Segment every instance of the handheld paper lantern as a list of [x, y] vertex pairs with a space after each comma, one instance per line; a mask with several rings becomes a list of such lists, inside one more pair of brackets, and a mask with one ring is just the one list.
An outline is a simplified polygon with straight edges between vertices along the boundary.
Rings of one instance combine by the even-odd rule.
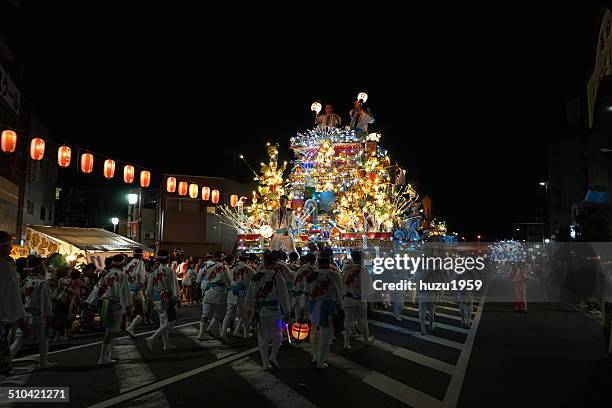
[[238, 201], [238, 195], [231, 195], [230, 198], [230, 205], [231, 207], [235, 207]]
[[105, 178], [110, 179], [114, 177], [115, 169], [115, 162], [110, 159], [106, 159], [104, 163], [103, 174]]
[[134, 177], [135, 171], [133, 166], [128, 164], [124, 166], [123, 176], [124, 180], [125, 183], [130, 184], [134, 181]]
[[304, 340], [308, 337], [310, 330], [310, 328], [308, 324], [303, 322], [297, 322], [292, 325], [292, 329], [291, 332], [293, 338], [300, 341], [300, 340]]
[[94, 156], [89, 153], [85, 153], [81, 155], [81, 168], [82, 172], [88, 174], [92, 172], [93, 168], [94, 160]]
[[45, 143], [43, 139], [38, 138], [34, 138], [31, 142], [30, 151], [30, 155], [33, 160], [40, 160], [44, 157], [45, 147]]
[[167, 192], [172, 193], [174, 193], [176, 190], [177, 183], [175, 177], [168, 177], [166, 181], [166, 188]]
[[322, 106], [320, 102], [316, 101], [311, 104], [311, 111], [316, 112], [314, 113], [318, 115], [322, 108]]
[[204, 187], [202, 187], [202, 200], [204, 200], [206, 201], [210, 199], [210, 188], [206, 186]]
[[212, 203], [217, 204], [219, 201], [220, 195], [219, 190], [215, 189], [211, 191], [211, 199]]
[[60, 146], [58, 150], [58, 165], [61, 167], [67, 167], [70, 165], [71, 157], [71, 148], [67, 146]]
[[271, 238], [274, 233], [274, 229], [269, 225], [262, 225], [260, 228], [260, 233], [262, 237], [267, 238]]
[[178, 185], [178, 194], [182, 196], [184, 196], [187, 194], [188, 190], [188, 183], [186, 182], [179, 182]]
[[12, 153], [16, 150], [17, 142], [17, 135], [14, 131], [10, 130], [4, 130], [1, 135], [1, 150], [6, 153]]
[[363, 92], [360, 92], [357, 97], [357, 100], [363, 102], [361, 103], [366, 103], [368, 98], [368, 97], [367, 93]]
[[140, 172], [140, 185], [142, 188], [146, 188], [149, 187], [150, 183], [151, 176], [149, 171], [144, 170]]
[[199, 190], [199, 186], [196, 184], [190, 184], [189, 189], [189, 194], [190, 198], [194, 199], [197, 198]]

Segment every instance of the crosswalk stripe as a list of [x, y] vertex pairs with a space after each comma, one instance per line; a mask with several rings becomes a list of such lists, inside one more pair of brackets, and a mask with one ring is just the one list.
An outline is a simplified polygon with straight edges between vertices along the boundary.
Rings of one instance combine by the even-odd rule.
[[188, 326], [178, 329], [177, 331], [187, 337], [191, 340], [197, 344], [202, 348], [210, 352], [218, 358], [216, 359], [221, 359], [226, 357], [235, 353], [236, 351], [229, 346], [224, 344], [218, 340], [214, 339], [205, 341], [202, 341], [197, 338], [199, 331], [192, 326]]
[[[436, 322], [436, 327], [439, 327], [447, 330], [456, 332], [466, 334], [470, 331], [469, 330], [464, 328], [445, 324]], [[406, 320], [414, 322], [420, 323], [419, 319], [411, 316], [405, 315], [401, 315], [402, 320]], [[394, 316], [392, 312], [382, 311], [376, 311], [376, 313], [384, 314], [385, 315]]]
[[[447, 314], [442, 313], [438, 312], [434, 312], [436, 316], [445, 318], [455, 320], [461, 321], [461, 317]], [[419, 311], [418, 308], [411, 307], [407, 306], [406, 306], [402, 309], [406, 310], [418, 312]]]
[[377, 339], [375, 339], [374, 346], [398, 356], [416, 363], [445, 373], [451, 375], [454, 373], [455, 369], [454, 365], [420, 354], [408, 349], [392, 345]]
[[[155, 376], [147, 364], [143, 362], [141, 357], [132, 340], [128, 339], [116, 340], [115, 350], [119, 358], [118, 362], [114, 366], [119, 386], [120, 393], [126, 392], [155, 381]], [[159, 390], [126, 403], [125, 407], [138, 407], [165, 408], [170, 406], [163, 391]]]
[[401, 327], [374, 320], [369, 320], [369, 324], [397, 332], [403, 334], [413, 336], [417, 338], [425, 340], [462, 351], [464, 344], [442, 338], [428, 334], [426, 335], [417, 334], [417, 332]]
[[[460, 312], [460, 308], [450, 307], [438, 305], [437, 304], [437, 308], [447, 310], [453, 311]], [[473, 316], [476, 312], [473, 307], [472, 312]]]

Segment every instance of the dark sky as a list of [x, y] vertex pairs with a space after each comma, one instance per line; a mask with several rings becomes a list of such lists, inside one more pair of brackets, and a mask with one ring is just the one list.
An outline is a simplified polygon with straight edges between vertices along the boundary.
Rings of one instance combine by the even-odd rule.
[[512, 222], [534, 221], [545, 198], [536, 183], [545, 177], [544, 143], [565, 133], [565, 99], [581, 95], [591, 61], [598, 2], [577, 1], [565, 4], [536, 5], [532, 2], [507, 2], [505, 7], [459, 2], [427, 7], [416, 6], [376, 8], [376, 3], [333, 10], [323, 2], [299, 9], [258, 7], [247, 10], [233, 2], [229, 9], [191, 9], [164, 1], [164, 7], [142, 2], [140, 9], [122, 2], [89, 4], [42, 2], [34, 104], [53, 139], [86, 147], [165, 172], [250, 178], [245, 165], [233, 165], [232, 154], [245, 153], [253, 165], [265, 158], [265, 141], [277, 141], [286, 153], [289, 137], [311, 125], [310, 104], [316, 98], [332, 103], [344, 119], [358, 90], [367, 90], [376, 120], [373, 129], [383, 132], [382, 144], [434, 202], [434, 210], [454, 230], [493, 239], [510, 230]]

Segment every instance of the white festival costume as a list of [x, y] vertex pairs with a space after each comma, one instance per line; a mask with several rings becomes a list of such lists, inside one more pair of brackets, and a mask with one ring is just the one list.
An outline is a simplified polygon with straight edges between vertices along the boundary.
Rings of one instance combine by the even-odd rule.
[[228, 307], [223, 322], [221, 333], [222, 336], [226, 336], [227, 330], [237, 317], [239, 319], [234, 330], [234, 335], [238, 336], [242, 327], [244, 331], [242, 337], [246, 337], [248, 330], [248, 325], [245, 324], [244, 317], [244, 303], [249, 284], [255, 272], [243, 261], [239, 261], [230, 271], [231, 286], [227, 299]]
[[[367, 298], [372, 287], [371, 279], [368, 273], [362, 270], [360, 264], [351, 263], [347, 263], [344, 268], [342, 273], [343, 295], [343, 303], [345, 315], [344, 325], [345, 329], [344, 334], [344, 348], [350, 348], [350, 336], [353, 328], [357, 323], [357, 327], [362, 335], [365, 343], [369, 344], [374, 340], [370, 338], [367, 319]], [[367, 280], [364, 283], [363, 279]]]
[[127, 330], [132, 336], [135, 335], [133, 331], [136, 325], [141, 321], [144, 314], [144, 306], [145, 300], [143, 290], [144, 292], [146, 281], [146, 270], [144, 262], [140, 259], [134, 258], [128, 262], [124, 269], [126, 275], [128, 288], [130, 295], [130, 299], [131, 303], [134, 308], [132, 312], [133, 318]]
[[[202, 314], [200, 322], [200, 328], [199, 339], [206, 340], [205, 332], [213, 332], [224, 318], [227, 300], [227, 292], [231, 285], [228, 268], [223, 262], [216, 262], [214, 265], [207, 267], [205, 275], [203, 279], [207, 281], [202, 306]], [[209, 322], [206, 327], [207, 320]]]
[[154, 306], [159, 316], [160, 326], [152, 336], [146, 339], [147, 346], [151, 352], [153, 348], [153, 341], [161, 335], [165, 351], [175, 347], [170, 344], [169, 333], [173, 328], [175, 323], [175, 316], [169, 316], [169, 312], [178, 298], [179, 292], [178, 282], [174, 271], [167, 264], [161, 264], [157, 269], [150, 274], [147, 286], [146, 294], [147, 298], [152, 298], [154, 302]]
[[274, 232], [270, 246], [270, 250], [277, 250], [282, 249], [287, 252], [297, 252], [293, 236], [292, 230], [296, 228], [296, 223], [293, 211], [289, 208], [280, 208], [275, 210], [270, 214], [269, 223]]

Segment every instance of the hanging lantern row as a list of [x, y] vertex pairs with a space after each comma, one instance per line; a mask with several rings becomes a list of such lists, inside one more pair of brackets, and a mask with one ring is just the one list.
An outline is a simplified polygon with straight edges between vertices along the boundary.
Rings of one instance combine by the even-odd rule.
[[[180, 196], [188, 196], [193, 199], [198, 198], [200, 190], [199, 184], [191, 183], [183, 181], [177, 182], [176, 177], [167, 177], [166, 182], [166, 191], [169, 193], [173, 193], [177, 192]], [[215, 189], [211, 190], [209, 186], [203, 186], [201, 189], [201, 200], [206, 201], [211, 200], [215, 204], [219, 203], [220, 195], [219, 190]], [[236, 197], [236, 203], [237, 201], [237, 195]]]
[[60, 167], [64, 167], [64, 168], [69, 166], [71, 161], [71, 148], [67, 146], [61, 146], [58, 150], [58, 164]]
[[11, 153], [15, 152], [17, 144], [17, 135], [14, 131], [10, 130], [4, 130], [1, 135], [1, 150], [6, 153]]

